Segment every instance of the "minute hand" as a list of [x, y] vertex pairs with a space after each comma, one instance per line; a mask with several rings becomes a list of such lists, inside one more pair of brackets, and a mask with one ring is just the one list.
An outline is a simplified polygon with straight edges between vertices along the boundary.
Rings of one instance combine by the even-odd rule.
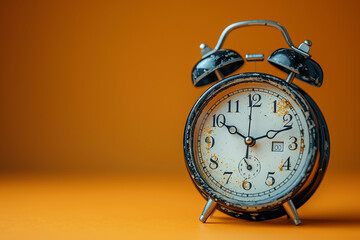
[[283, 131], [289, 130], [293, 128], [292, 127], [288, 127], [280, 130], [269, 130], [266, 134], [266, 135], [261, 136], [254, 139], [255, 140], [261, 139], [267, 137], [267, 138], [272, 139], [279, 133]]

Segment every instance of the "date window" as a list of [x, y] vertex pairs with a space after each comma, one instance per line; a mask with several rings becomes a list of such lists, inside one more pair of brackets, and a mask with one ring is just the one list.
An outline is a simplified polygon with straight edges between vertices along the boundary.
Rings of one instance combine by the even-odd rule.
[[277, 141], [273, 141], [272, 144], [272, 151], [275, 152], [283, 152], [284, 150], [284, 142]]

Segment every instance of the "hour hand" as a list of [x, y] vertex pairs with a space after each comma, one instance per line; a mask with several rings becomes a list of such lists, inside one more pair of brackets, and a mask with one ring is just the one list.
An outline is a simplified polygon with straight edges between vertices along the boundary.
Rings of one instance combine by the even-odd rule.
[[267, 137], [267, 138], [272, 139], [279, 133], [283, 131], [289, 130], [292, 129], [292, 126], [279, 130], [269, 130], [266, 134], [266, 135], [261, 136], [254, 139], [256, 140]]
[[240, 133], [238, 131], [236, 127], [231, 125], [226, 125], [224, 122], [223, 124], [228, 130], [230, 134], [235, 134], [239, 135], [243, 138], [245, 139], [246, 137]]

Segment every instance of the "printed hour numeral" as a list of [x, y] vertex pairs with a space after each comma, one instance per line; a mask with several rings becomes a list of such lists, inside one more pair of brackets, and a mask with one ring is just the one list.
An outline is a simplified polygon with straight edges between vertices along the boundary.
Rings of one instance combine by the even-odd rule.
[[284, 127], [285, 128], [291, 128], [293, 124], [293, 123], [290, 124], [291, 120], [292, 122], [293, 117], [291, 114], [285, 114], [283, 117], [283, 121], [285, 122]]
[[217, 169], [219, 165], [218, 161], [218, 157], [214, 156], [211, 156], [210, 161], [209, 168], [213, 170]]
[[289, 150], [296, 150], [298, 148], [297, 139], [297, 138], [293, 136], [288, 139], [293, 141], [289, 144], [289, 147], [288, 145]]
[[208, 147], [209, 149], [213, 147], [215, 143], [215, 139], [211, 136], [207, 136], [205, 139], [205, 141], [208, 145]]
[[277, 111], [277, 100], [274, 100], [273, 103], [274, 103], [273, 106], [273, 112], [276, 113]]
[[[230, 100], [226, 103], [228, 103], [228, 112], [231, 113], [233, 109], [232, 108], [232, 101]], [[235, 103], [235, 112], [238, 113], [239, 113], [239, 100], [236, 100]]]
[[226, 183], [227, 185], [229, 182], [230, 178], [233, 173], [234, 172], [224, 172], [223, 175], [228, 175], [228, 177]]
[[249, 100], [249, 107], [261, 107], [261, 103], [259, 103], [261, 100], [261, 95], [257, 94], [251, 95], [253, 94], [249, 94], [248, 96]]
[[252, 187], [252, 183], [247, 181], [243, 181], [242, 184], [242, 188], [245, 190], [250, 190]]
[[224, 115], [223, 114], [219, 114], [219, 115], [214, 114], [213, 117], [213, 125], [211, 126], [216, 127], [220, 127], [220, 128], [224, 126], [225, 123], [226, 125], [226, 119]]
[[284, 168], [286, 169], [284, 170], [288, 170], [286, 171], [290, 170], [291, 165], [290, 164], [290, 158], [289, 156], [282, 166]]
[[265, 184], [269, 186], [270, 186], [274, 185], [275, 181], [275, 178], [272, 176], [270, 176], [276, 173], [274, 172], [268, 172], [267, 177], [265, 181]]

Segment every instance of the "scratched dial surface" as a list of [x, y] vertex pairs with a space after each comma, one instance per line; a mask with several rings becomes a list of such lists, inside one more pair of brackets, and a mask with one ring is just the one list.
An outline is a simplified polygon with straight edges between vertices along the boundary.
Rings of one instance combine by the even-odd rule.
[[194, 148], [196, 165], [200, 173], [205, 180], [215, 191], [228, 198], [248, 202], [263, 201], [278, 196], [299, 184], [301, 173], [306, 166], [306, 160], [309, 153], [309, 130], [304, 113], [296, 100], [287, 93], [276, 87], [267, 84], [257, 83], [244, 83], [237, 86], [223, 90], [211, 99], [204, 108], [196, 123], [194, 139]]

